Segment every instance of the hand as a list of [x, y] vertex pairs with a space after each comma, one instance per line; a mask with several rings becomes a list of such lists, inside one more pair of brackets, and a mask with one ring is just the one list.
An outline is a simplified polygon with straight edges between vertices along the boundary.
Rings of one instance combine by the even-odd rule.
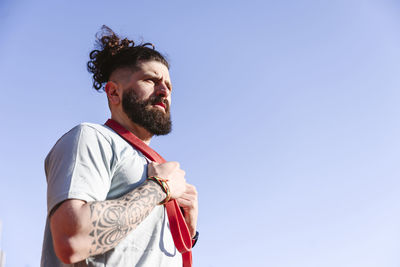
[[180, 165], [178, 162], [174, 162], [158, 163], [153, 162], [148, 165], [148, 177], [155, 176], [168, 180], [167, 184], [169, 185], [171, 195], [171, 199], [176, 199], [180, 197], [186, 190], [186, 186], [185, 173], [181, 168], [180, 170]]
[[179, 206], [183, 209], [184, 213], [184, 217], [192, 238], [195, 236], [196, 232], [197, 221], [198, 215], [198, 194], [196, 189], [195, 186], [186, 183], [186, 189], [184, 193], [178, 198], [176, 200]]

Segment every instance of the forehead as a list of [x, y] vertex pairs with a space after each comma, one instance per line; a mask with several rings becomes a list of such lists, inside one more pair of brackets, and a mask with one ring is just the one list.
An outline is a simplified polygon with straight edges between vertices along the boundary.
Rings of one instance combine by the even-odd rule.
[[167, 67], [162, 63], [157, 61], [142, 61], [144, 62], [140, 62], [137, 66], [138, 68], [138, 72], [145, 74], [157, 76], [157, 77], [166, 79], [166, 80], [170, 81], [169, 71]]

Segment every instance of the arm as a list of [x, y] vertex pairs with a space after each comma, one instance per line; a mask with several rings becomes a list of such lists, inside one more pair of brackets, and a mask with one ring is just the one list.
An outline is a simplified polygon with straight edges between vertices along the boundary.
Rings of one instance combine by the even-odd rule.
[[154, 207], [167, 196], [161, 187], [155, 183], [147, 180], [144, 184], [116, 200], [98, 201], [85, 203], [84, 201], [72, 199], [64, 202], [54, 213], [50, 219], [50, 225], [53, 236], [54, 249], [58, 257], [65, 263], [74, 263], [82, 260], [92, 255], [103, 253], [114, 247], [144, 220]]
[[[78, 262], [92, 255], [103, 253], [113, 248], [144, 220], [156, 205], [163, 200], [166, 196], [161, 187], [153, 181], [146, 180], [142, 185], [121, 197], [115, 200], [97, 201], [87, 203], [81, 200], [72, 199], [64, 201], [50, 218], [50, 225], [53, 238], [54, 248], [57, 256], [65, 263], [73, 263]], [[149, 176], [156, 175], [168, 178], [172, 198], [177, 198], [181, 196], [185, 190], [186, 183], [184, 177], [184, 171], [179, 168], [179, 163], [175, 162], [168, 162], [148, 169]]]

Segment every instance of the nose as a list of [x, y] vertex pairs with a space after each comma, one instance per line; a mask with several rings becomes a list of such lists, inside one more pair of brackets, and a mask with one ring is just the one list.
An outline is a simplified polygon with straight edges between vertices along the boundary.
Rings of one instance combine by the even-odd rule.
[[160, 83], [158, 87], [157, 85], [156, 91], [156, 95], [159, 96], [167, 98], [169, 96], [170, 92], [169, 88], [163, 83]]

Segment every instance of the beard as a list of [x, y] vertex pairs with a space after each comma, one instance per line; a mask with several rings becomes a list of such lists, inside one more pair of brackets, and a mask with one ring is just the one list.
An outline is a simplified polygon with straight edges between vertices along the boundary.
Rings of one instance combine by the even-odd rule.
[[[129, 89], [123, 93], [122, 102], [122, 107], [124, 111], [131, 121], [143, 127], [149, 132], [154, 135], [165, 135], [171, 132], [172, 128], [172, 125], [170, 113], [169, 103], [161, 97], [157, 96], [152, 96], [147, 100], [139, 100], [133, 89]], [[162, 102], [165, 106], [165, 112], [153, 107], [153, 105]]]

